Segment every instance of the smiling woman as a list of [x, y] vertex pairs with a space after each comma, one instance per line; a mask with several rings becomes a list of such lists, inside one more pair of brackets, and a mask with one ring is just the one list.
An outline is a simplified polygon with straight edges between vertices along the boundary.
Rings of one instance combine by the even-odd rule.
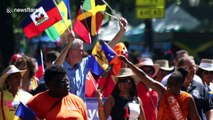
[[116, 120], [127, 119], [136, 120], [136, 119], [140, 120], [144, 120], [145, 118], [144, 111], [142, 105], [142, 103], [139, 97], [137, 97], [137, 93], [136, 86], [134, 79], [133, 80], [134, 74], [131, 69], [127, 68], [121, 68], [117, 76], [114, 76], [113, 79], [115, 80], [116, 84], [111, 94], [112, 95], [108, 97], [104, 104], [104, 106], [102, 106], [102, 97], [99, 91], [98, 94], [98, 112], [100, 120], [106, 120], [110, 115], [112, 119], [112, 120]]
[[2, 90], [0, 94], [0, 120], [10, 120], [14, 119], [16, 109], [20, 102], [22, 102], [24, 105], [32, 96], [32, 95], [26, 92], [21, 89], [23, 80], [23, 76], [25, 72], [25, 71], [17, 69], [14, 65], [11, 65], [5, 69], [1, 77], [0, 78], [0, 90]]

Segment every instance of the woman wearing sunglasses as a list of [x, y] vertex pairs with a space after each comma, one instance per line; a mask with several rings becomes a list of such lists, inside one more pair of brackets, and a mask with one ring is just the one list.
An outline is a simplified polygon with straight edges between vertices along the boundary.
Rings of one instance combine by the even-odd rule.
[[197, 74], [202, 80], [204, 85], [207, 86], [208, 86], [210, 94], [209, 94], [212, 99], [213, 97], [213, 82], [212, 84], [213, 80], [213, 59], [202, 59], [200, 65], [199, 64]]
[[134, 74], [131, 69], [127, 68], [121, 68], [117, 76], [114, 76], [113, 79], [115, 80], [116, 84], [111, 94], [104, 103], [103, 107], [102, 104], [102, 96], [99, 91], [97, 96], [98, 98], [98, 111], [100, 120], [107, 120], [111, 115], [112, 120], [145, 120], [144, 109], [143, 111], [142, 103], [140, 99], [137, 95], [137, 92], [135, 82], [133, 78], [134, 78]]

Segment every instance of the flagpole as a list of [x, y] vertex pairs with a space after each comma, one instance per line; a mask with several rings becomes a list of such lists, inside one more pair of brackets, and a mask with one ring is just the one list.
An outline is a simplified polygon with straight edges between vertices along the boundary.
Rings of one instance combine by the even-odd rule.
[[102, 0], [109, 8], [115, 15], [118, 19], [120, 19], [119, 15], [111, 8], [105, 0]]
[[105, 12], [105, 14], [115, 19], [120, 20], [115, 16], [111, 15], [110, 13]]
[[[65, 24], [65, 25], [69, 32], [71, 32], [71, 31], [66, 23], [64, 18], [59, 9], [55, 0], [53, 0], [54, 3], [57, 8], [58, 9], [61, 16]], [[72, 26], [72, 21], [71, 24]]]

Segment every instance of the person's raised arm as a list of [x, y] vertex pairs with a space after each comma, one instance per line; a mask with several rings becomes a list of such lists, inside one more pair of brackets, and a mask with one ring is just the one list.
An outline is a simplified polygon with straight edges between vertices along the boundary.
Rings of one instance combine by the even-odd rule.
[[132, 69], [132, 70], [136, 75], [146, 86], [151, 88], [155, 90], [158, 94], [160, 96], [162, 96], [163, 93], [166, 88], [160, 83], [157, 81], [156, 81], [147, 75], [146, 73], [136, 66], [125, 57], [121, 55], [118, 57], [125, 63], [126, 63], [129, 68]]
[[128, 23], [126, 19], [122, 18], [120, 18], [119, 21], [120, 30], [119, 31], [116, 35], [108, 44], [111, 48], [114, 48], [115, 46], [122, 38], [127, 29]]
[[59, 56], [55, 61], [54, 64], [58, 65], [62, 65], [64, 61], [71, 46], [73, 41], [74, 41], [75, 37], [74, 31], [73, 30], [69, 33], [68, 38], [68, 42], [62, 51]]

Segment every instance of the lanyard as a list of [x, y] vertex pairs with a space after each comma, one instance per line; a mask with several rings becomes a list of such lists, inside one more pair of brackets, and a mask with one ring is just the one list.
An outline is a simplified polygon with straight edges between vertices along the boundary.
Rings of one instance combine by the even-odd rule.
[[3, 92], [2, 90], [1, 97], [1, 107], [3, 120], [5, 120], [5, 116], [3, 108]]

